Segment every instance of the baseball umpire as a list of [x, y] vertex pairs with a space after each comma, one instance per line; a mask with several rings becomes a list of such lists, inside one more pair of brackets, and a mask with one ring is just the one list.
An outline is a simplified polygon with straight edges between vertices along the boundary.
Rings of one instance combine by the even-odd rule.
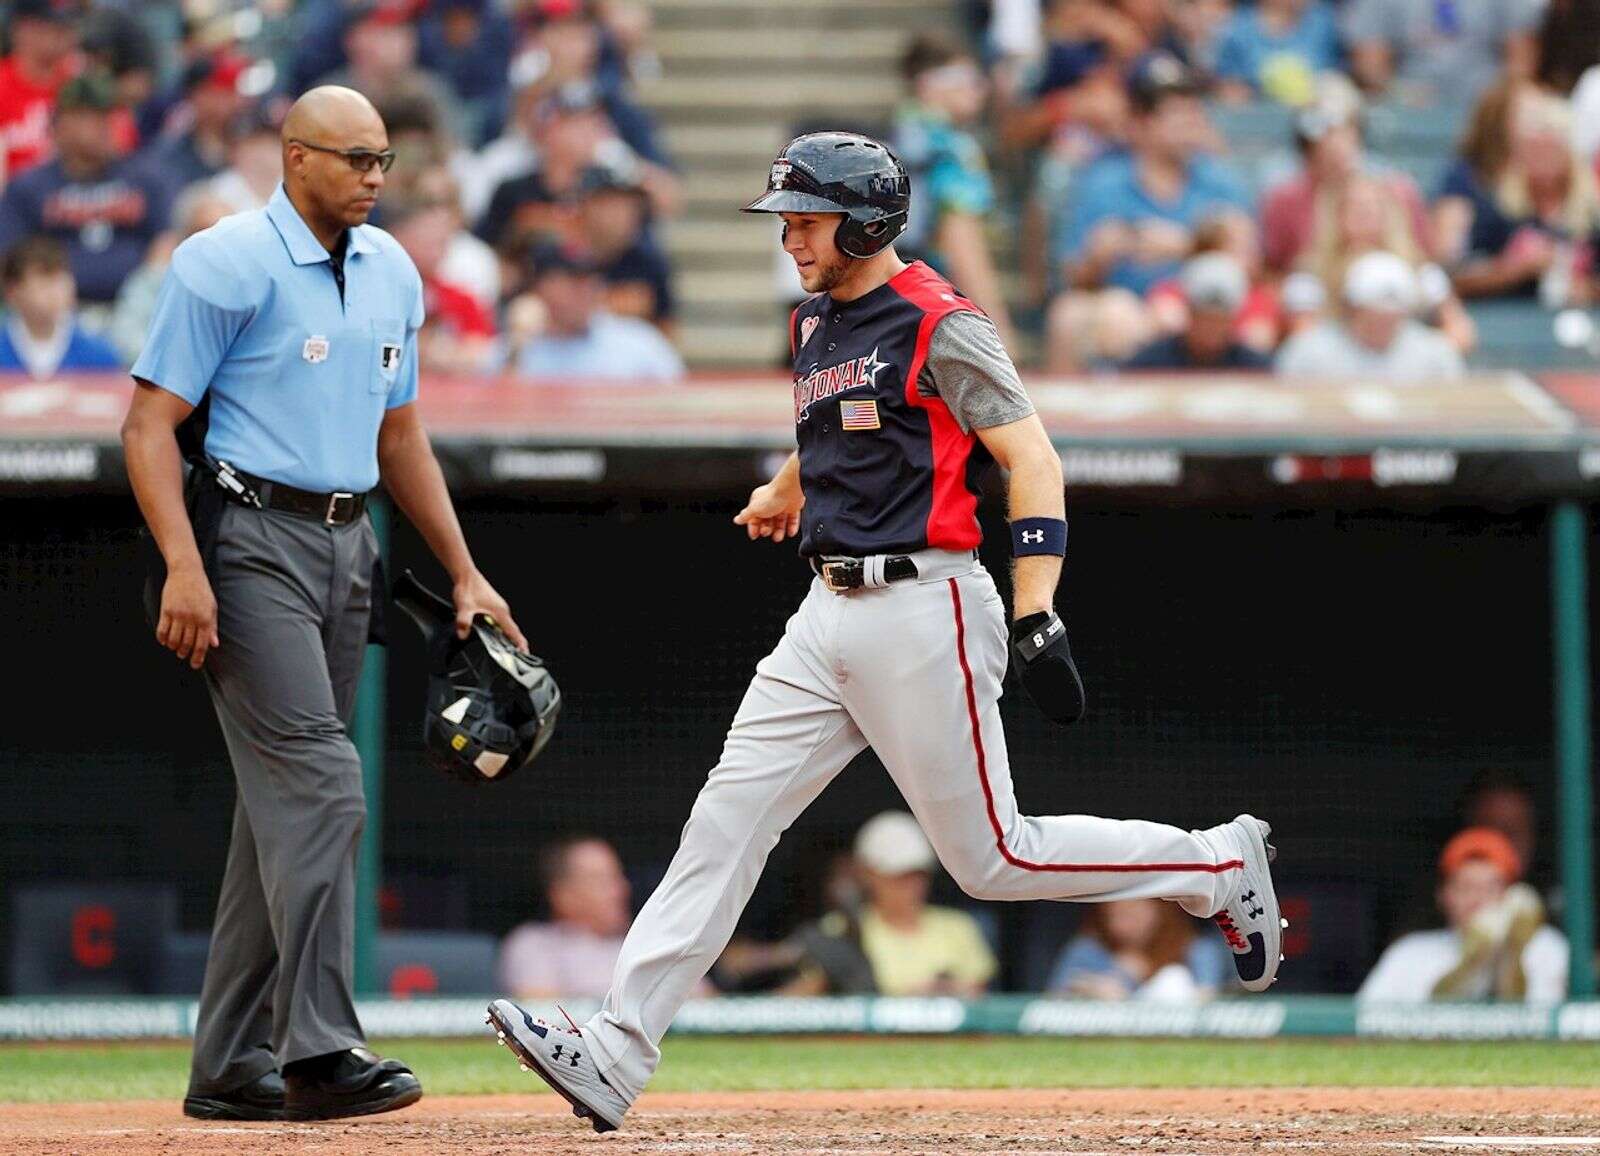
[[[415, 337], [423, 320], [422, 283], [411, 261], [389, 235], [367, 223], [394, 157], [383, 122], [366, 98], [349, 89], [323, 86], [296, 102], [283, 125], [283, 182], [263, 210], [238, 214], [179, 245], [163, 286], [147, 342], [132, 371], [138, 385], [122, 431], [129, 476], [166, 571], [159, 588], [157, 640], [204, 674], [234, 767], [238, 796], [201, 999], [185, 1113], [215, 1119], [323, 1119], [391, 1110], [419, 1100], [422, 1087], [408, 1067], [367, 1051], [352, 999], [355, 861], [365, 815], [360, 763], [347, 733], [373, 613], [382, 605], [376, 538], [364, 511], [378, 477], [451, 575], [458, 630], [464, 637], [475, 613], [489, 613], [521, 649], [527, 646], [505, 603], [474, 566], [414, 402], [419, 388]], [[183, 457], [197, 464], [185, 481]]]
[[[1035, 817], [1020, 814], [1012, 786], [998, 701], [1009, 658], [1035, 703], [1055, 722], [1072, 723], [1084, 712], [1084, 693], [1053, 603], [1067, 542], [1061, 463], [991, 322], [932, 268], [899, 259], [891, 243], [906, 224], [911, 192], [905, 169], [882, 143], [850, 133], [817, 133], [792, 140], [771, 166], [767, 191], [747, 209], [782, 216], [784, 245], [809, 293], [790, 321], [797, 451], [735, 518], [752, 539], [793, 537], [817, 576], [774, 651], [761, 662], [687, 823], [677, 855], [627, 934], [604, 1007], [581, 1028], [542, 1023], [505, 999], [490, 1004], [489, 1018], [501, 1039], [601, 1132], [617, 1127], [660, 1061], [659, 1041], [681, 1005], [725, 946], [771, 850], [785, 829], [862, 749], [873, 747], [956, 882], [977, 899], [1098, 901], [1157, 896], [1218, 922], [1245, 987], [1262, 991], [1274, 981], [1280, 957], [1280, 917], [1270, 874], [1266, 825], [1248, 815], [1202, 830], [1078, 815]], [[1012, 548], [1014, 620], [1008, 630], [997, 584], [979, 562], [978, 479], [991, 459], [1006, 470]]]

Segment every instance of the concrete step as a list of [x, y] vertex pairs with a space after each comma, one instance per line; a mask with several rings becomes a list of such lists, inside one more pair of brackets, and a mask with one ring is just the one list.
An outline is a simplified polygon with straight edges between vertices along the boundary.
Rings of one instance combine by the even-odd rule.
[[776, 367], [783, 353], [786, 340], [780, 318], [769, 324], [684, 323], [678, 327], [675, 334], [677, 345], [691, 365], [698, 369]]
[[767, 263], [730, 269], [681, 269], [675, 275], [675, 287], [683, 297], [703, 305], [739, 305], [750, 302], [768, 302], [776, 299], [776, 289], [772, 267]]
[[666, 76], [638, 87], [639, 102], [664, 116], [687, 114], [702, 125], [708, 116], [726, 116], [735, 123], [785, 123], [799, 115], [813, 116], [826, 112], [852, 114], [859, 118], [882, 118], [902, 93], [898, 77], [890, 73], [860, 75], [849, 71], [837, 75], [798, 71], [759, 79], [683, 74]]
[[663, 132], [668, 152], [679, 165], [688, 168], [710, 161], [720, 161], [727, 158], [761, 158], [769, 160], [789, 138], [783, 126], [766, 121], [750, 124], [720, 124], [697, 121], [688, 121], [667, 126]]
[[892, 66], [902, 52], [912, 33], [900, 23], [889, 26], [854, 30], [847, 37], [797, 37], [773, 34], [770, 28], [719, 27], [713, 35], [700, 27], [664, 28], [653, 33], [652, 42], [670, 74], [688, 63], [737, 67], [754, 77], [773, 64], [784, 69], [805, 67]]
[[720, 261], [725, 258], [741, 261], [771, 261], [776, 248], [777, 227], [772, 220], [753, 215], [727, 214], [712, 217], [682, 219], [667, 223], [662, 230], [662, 238], [665, 248], [674, 261], [714, 256]]

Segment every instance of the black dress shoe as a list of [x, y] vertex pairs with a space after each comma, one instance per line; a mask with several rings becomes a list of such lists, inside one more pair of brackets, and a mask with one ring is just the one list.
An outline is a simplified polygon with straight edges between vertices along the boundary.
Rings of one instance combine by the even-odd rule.
[[191, 1093], [183, 1100], [183, 1112], [187, 1117], [209, 1120], [261, 1121], [279, 1120], [283, 1118], [285, 1099], [285, 1083], [279, 1073], [273, 1069], [249, 1083], [222, 1093]]
[[374, 1114], [410, 1106], [421, 1098], [422, 1088], [416, 1076], [401, 1061], [381, 1058], [366, 1048], [353, 1048], [345, 1051], [295, 1062], [284, 1067], [285, 1100], [282, 1118], [293, 1121], [320, 1120]]

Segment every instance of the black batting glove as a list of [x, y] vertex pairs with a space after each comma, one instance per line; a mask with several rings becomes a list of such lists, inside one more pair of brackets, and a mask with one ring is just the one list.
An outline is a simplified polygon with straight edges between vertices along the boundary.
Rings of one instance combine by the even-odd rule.
[[1086, 698], [1083, 683], [1072, 657], [1065, 627], [1054, 612], [1038, 612], [1016, 620], [1011, 626], [1010, 637], [1014, 663], [1023, 686], [1044, 715], [1059, 725], [1069, 725], [1081, 719], [1086, 709]]

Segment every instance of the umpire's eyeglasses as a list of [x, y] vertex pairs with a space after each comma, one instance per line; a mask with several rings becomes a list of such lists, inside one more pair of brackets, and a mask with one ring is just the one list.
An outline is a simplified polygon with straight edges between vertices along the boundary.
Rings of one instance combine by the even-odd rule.
[[312, 150], [340, 156], [356, 171], [363, 174], [368, 173], [376, 166], [383, 172], [388, 172], [396, 159], [396, 153], [392, 150], [384, 150], [380, 151], [360, 148], [342, 149], [319, 145], [292, 137], [290, 142]]

